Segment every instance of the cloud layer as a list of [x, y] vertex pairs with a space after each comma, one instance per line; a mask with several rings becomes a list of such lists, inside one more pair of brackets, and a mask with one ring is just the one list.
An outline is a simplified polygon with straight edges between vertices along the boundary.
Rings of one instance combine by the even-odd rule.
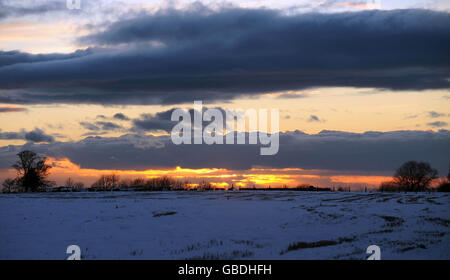
[[77, 142], [56, 142], [49, 144], [38, 144], [28, 143], [22, 146], [9, 146], [0, 148], [0, 168], [8, 168], [10, 162], [14, 161], [16, 153], [24, 149], [30, 149], [54, 157], [65, 157], [84, 168], [103, 169], [144, 170], [154, 168], [182, 166], [184, 168], [206, 168], [249, 169], [254, 166], [261, 166], [273, 168], [291, 168], [316, 169], [352, 172], [356, 174], [391, 175], [394, 170], [404, 162], [410, 160], [426, 161], [439, 170], [441, 175], [445, 175], [448, 170], [450, 150], [450, 131], [442, 130], [438, 132], [426, 131], [402, 131], [353, 133], [334, 131], [323, 131], [317, 134], [306, 134], [299, 131], [280, 133], [280, 150], [275, 156], [261, 156], [259, 152], [260, 145], [173, 145], [169, 136], [152, 136], [140, 134], [129, 134], [118, 137], [89, 137]]
[[0, 103], [84, 103], [107, 104], [172, 104], [201, 100], [210, 101], [227, 100], [244, 95], [253, 95], [278, 91], [334, 86], [365, 87], [395, 90], [417, 90], [450, 88], [449, 76], [450, 18], [449, 13], [423, 10], [368, 11], [349, 13], [317, 14], [299, 14], [288, 16], [277, 10], [261, 9], [226, 8], [213, 10], [199, 4], [195, 9], [181, 10], [167, 9], [152, 13], [140, 13], [109, 24], [104, 30], [78, 39], [82, 44], [90, 44], [94, 48], [69, 54], [35, 55], [17, 52], [1, 52], [0, 73]]

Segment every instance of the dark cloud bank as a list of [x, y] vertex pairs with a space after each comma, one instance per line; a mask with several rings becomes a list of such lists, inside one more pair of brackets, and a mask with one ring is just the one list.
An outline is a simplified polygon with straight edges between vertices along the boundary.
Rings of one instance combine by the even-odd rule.
[[150, 136], [139, 134], [129, 134], [118, 137], [88, 137], [78, 142], [56, 142], [49, 144], [38, 144], [28, 143], [23, 146], [9, 146], [0, 148], [0, 168], [8, 168], [10, 163], [14, 161], [16, 153], [24, 149], [29, 149], [55, 157], [66, 157], [85, 168], [106, 169], [135, 169], [139, 170], [163, 167], [174, 167], [178, 165], [187, 168], [213, 168], [248, 169], [254, 166], [262, 166], [276, 168], [284, 168], [293, 167], [307, 169], [326, 169], [330, 170], [352, 172], [356, 174], [380, 174], [391, 175], [394, 170], [404, 162], [410, 160], [417, 160], [430, 162], [443, 176], [447, 174], [450, 154], [450, 130], [440, 130], [439, 132], [425, 131], [406, 131], [351, 133], [335, 131], [323, 131], [317, 134], [306, 134], [300, 131], [281, 133], [279, 153], [273, 156], [260, 156], [260, 145], [173, 145], [169, 136]]
[[104, 31], [77, 39], [83, 44], [90, 44], [93, 48], [71, 54], [34, 55], [18, 52], [0, 52], [0, 103], [84, 103], [107, 104], [172, 104], [197, 100], [213, 101], [226, 100], [240, 96], [287, 90], [299, 90], [314, 87], [340, 86], [367, 87], [395, 90], [418, 90], [450, 88], [450, 13], [420, 10], [368, 11], [349, 13], [284, 15], [278, 10], [229, 8], [216, 11], [201, 6], [194, 9], [184, 11], [169, 9], [150, 14], [143, 13], [109, 24]]

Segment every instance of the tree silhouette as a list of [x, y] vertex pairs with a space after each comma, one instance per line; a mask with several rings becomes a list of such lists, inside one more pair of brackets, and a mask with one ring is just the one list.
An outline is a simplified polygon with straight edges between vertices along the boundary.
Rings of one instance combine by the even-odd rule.
[[113, 174], [106, 175], [102, 175], [97, 181], [93, 183], [91, 187], [96, 188], [102, 190], [110, 190], [118, 186], [119, 181], [120, 177], [117, 175], [113, 173]]
[[64, 186], [67, 188], [74, 188], [75, 184], [74, 180], [73, 179], [69, 177], [65, 182]]
[[437, 178], [437, 170], [431, 167], [429, 163], [423, 162], [409, 161], [406, 162], [396, 170], [394, 177], [394, 182], [398, 185], [402, 187], [407, 191], [423, 191], [427, 189], [432, 180]]
[[22, 187], [25, 192], [34, 191], [38, 191], [52, 185], [52, 182], [46, 180], [47, 175], [48, 176], [51, 166], [45, 163], [46, 161], [46, 157], [39, 157], [36, 153], [31, 151], [26, 150], [17, 154], [19, 160], [12, 166], [17, 170], [18, 174], [17, 182], [20, 187]]

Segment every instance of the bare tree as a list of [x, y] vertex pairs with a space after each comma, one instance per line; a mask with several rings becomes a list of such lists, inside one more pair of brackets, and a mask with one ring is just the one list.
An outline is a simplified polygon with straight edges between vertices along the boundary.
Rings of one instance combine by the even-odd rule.
[[83, 188], [84, 188], [84, 183], [80, 182], [77, 182], [73, 180], [73, 179], [69, 177], [66, 181], [64, 185], [66, 188], [70, 188], [74, 190], [79, 190]]
[[432, 180], [436, 179], [438, 174], [437, 170], [431, 167], [429, 163], [423, 162], [409, 161], [406, 162], [396, 170], [394, 177], [394, 182], [399, 186], [403, 188], [407, 191], [425, 191], [430, 184]]
[[111, 189], [118, 186], [118, 185], [120, 178], [117, 174], [110, 174], [108, 175], [102, 175], [93, 185], [92, 183], [92, 187], [105, 190]]
[[66, 181], [64, 186], [67, 188], [74, 188], [75, 183], [74, 180], [73, 180], [69, 177]]
[[18, 176], [17, 181], [19, 186], [23, 187], [25, 192], [32, 191], [38, 191], [50, 186], [54, 183], [45, 179], [48, 176], [51, 166], [45, 163], [46, 161], [46, 157], [39, 157], [36, 153], [31, 151], [26, 150], [17, 154], [19, 160], [12, 166], [17, 170]]
[[146, 182], [145, 178], [137, 178], [133, 180], [131, 184], [131, 186], [136, 187], [144, 186], [146, 183]]
[[14, 192], [17, 184], [17, 180], [9, 178], [6, 178], [2, 184], [2, 192], [5, 193], [9, 193]]
[[114, 173], [109, 175], [110, 185], [111, 183], [111, 188], [119, 187], [118, 186], [120, 181], [120, 176], [116, 174], [115, 175]]

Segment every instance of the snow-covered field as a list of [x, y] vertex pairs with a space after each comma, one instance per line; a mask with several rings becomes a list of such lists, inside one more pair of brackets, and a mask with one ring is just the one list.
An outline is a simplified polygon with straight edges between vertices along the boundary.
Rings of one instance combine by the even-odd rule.
[[243, 191], [233, 192], [141, 192], [74, 193], [0, 194], [0, 259], [67, 259], [66, 248], [73, 244], [80, 246], [83, 259], [367, 259], [366, 248], [370, 245], [378, 245], [381, 249], [381, 259], [450, 259], [450, 195], [438, 193], [427, 194], [310, 192]]

